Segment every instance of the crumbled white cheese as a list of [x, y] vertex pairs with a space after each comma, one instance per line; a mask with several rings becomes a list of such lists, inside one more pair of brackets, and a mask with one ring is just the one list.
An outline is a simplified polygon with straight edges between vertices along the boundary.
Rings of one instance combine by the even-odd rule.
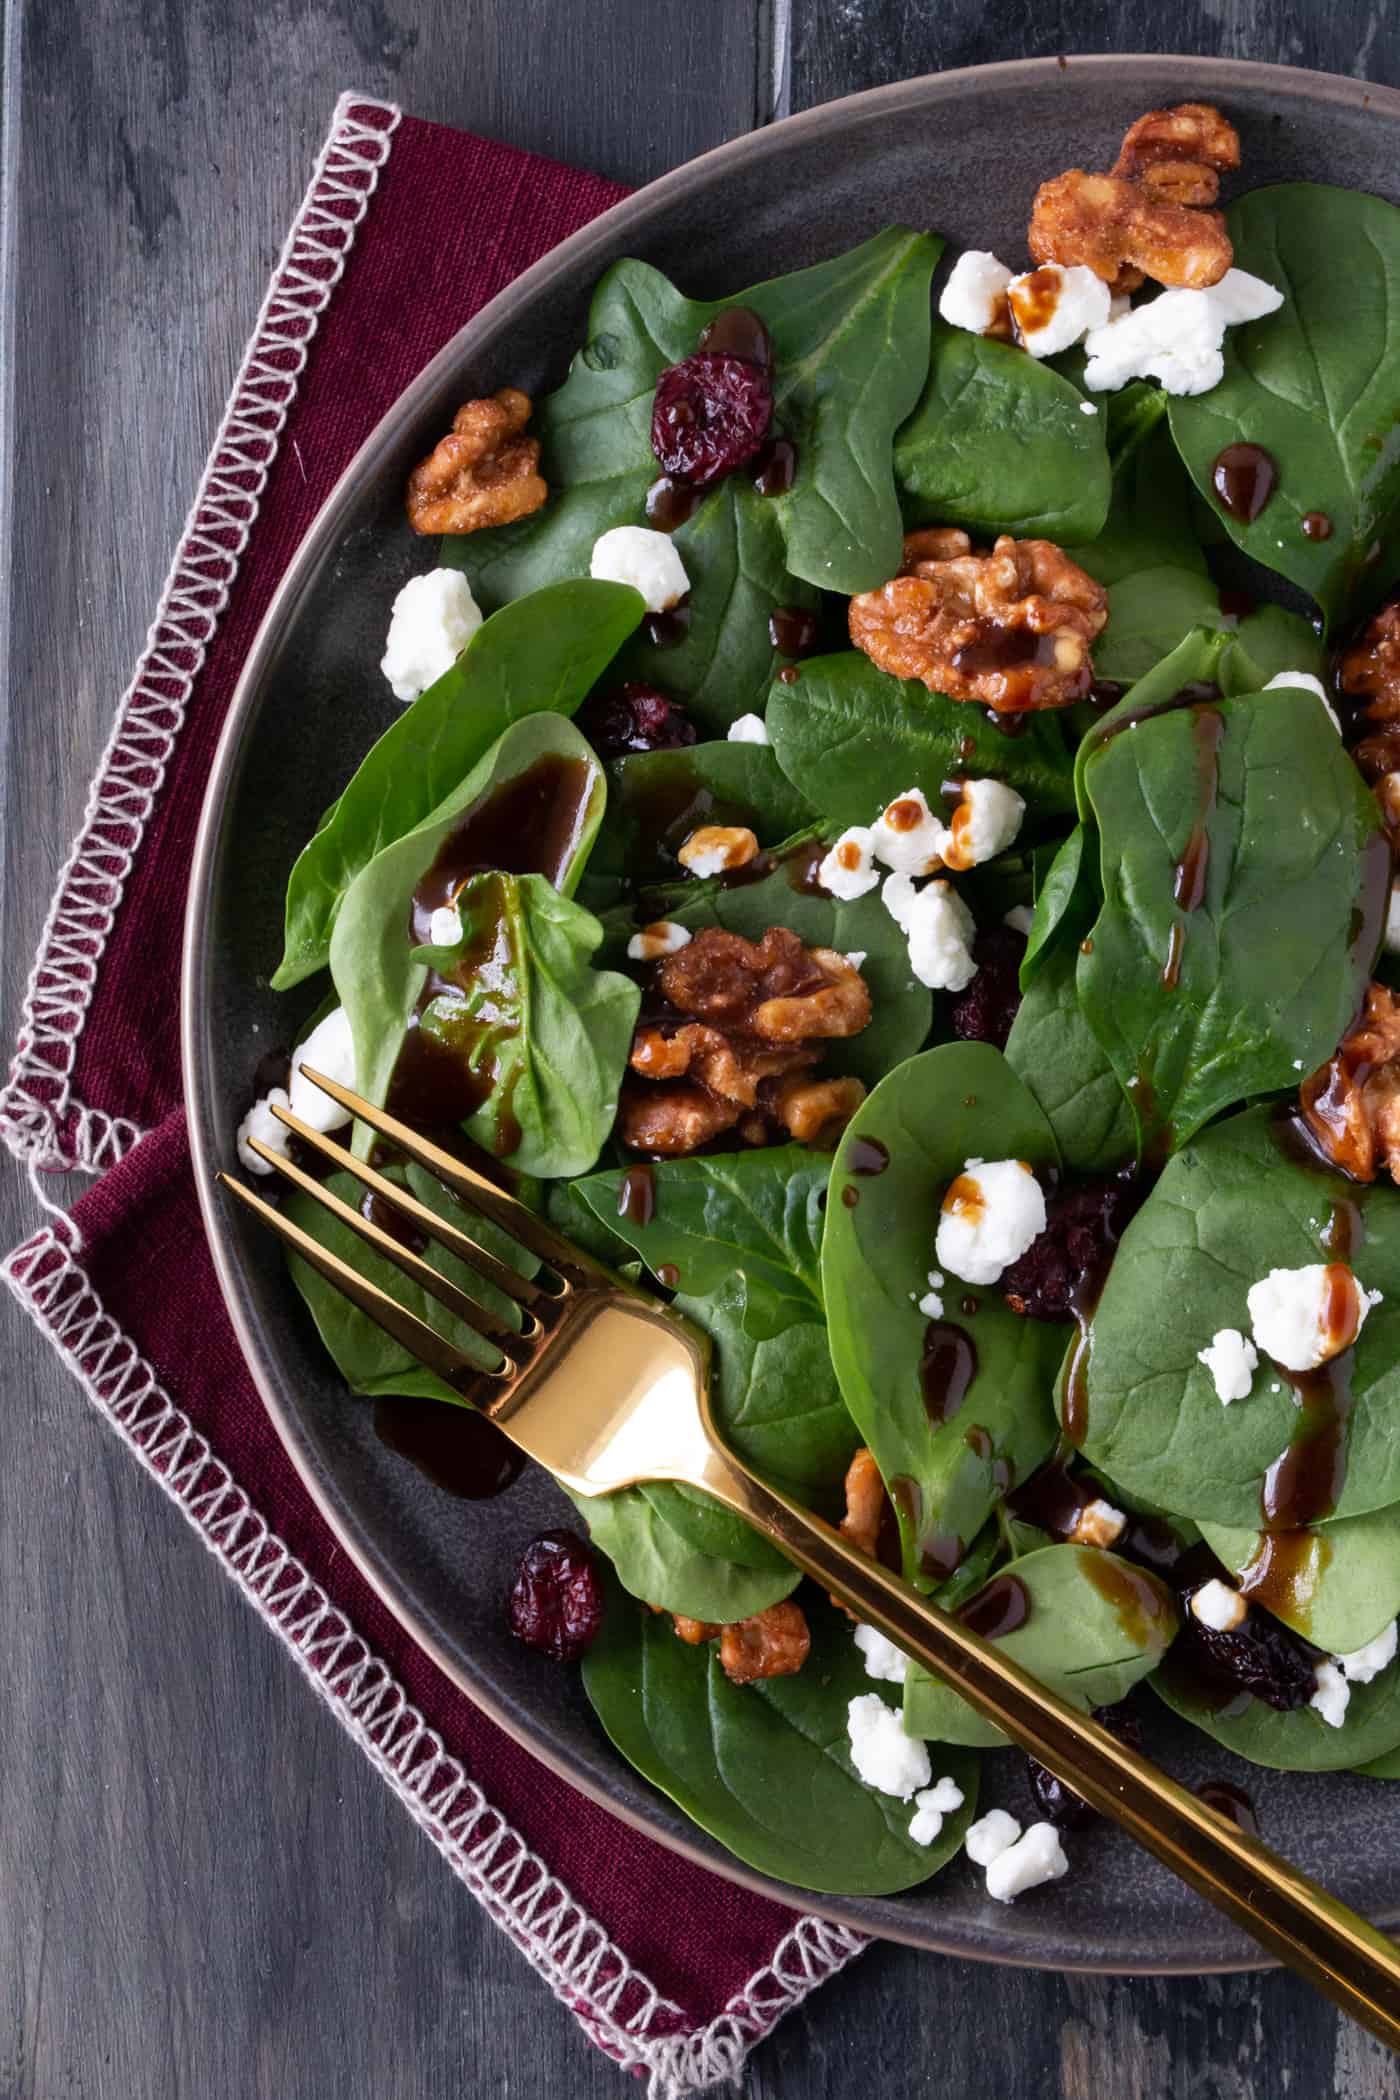
[[1354, 1342], [1373, 1306], [1381, 1301], [1382, 1293], [1364, 1290], [1351, 1272], [1341, 1331], [1330, 1329], [1327, 1323], [1333, 1300], [1332, 1274], [1339, 1265], [1314, 1264], [1294, 1269], [1275, 1269], [1248, 1289], [1247, 1299], [1254, 1339], [1260, 1350], [1286, 1369], [1301, 1372], [1315, 1368]]
[[929, 989], [957, 992], [966, 988], [978, 971], [971, 952], [976, 926], [971, 912], [949, 883], [936, 881], [908, 897], [900, 893], [897, 907], [890, 894], [894, 884], [910, 880], [897, 874], [887, 878], [882, 894], [885, 904], [905, 932], [911, 971]]
[[290, 1103], [292, 1113], [312, 1129], [325, 1134], [351, 1121], [350, 1113], [302, 1073], [303, 1062], [352, 1091], [356, 1086], [356, 1062], [349, 1018], [343, 1006], [330, 1012], [294, 1051], [291, 1062]]
[[1249, 1396], [1259, 1357], [1253, 1343], [1237, 1330], [1227, 1328], [1216, 1331], [1209, 1346], [1197, 1352], [1197, 1359], [1210, 1372], [1218, 1399], [1224, 1406]]
[[431, 914], [429, 925], [429, 944], [435, 947], [455, 947], [462, 939], [463, 927], [459, 912], [451, 905], [437, 907]]
[[1283, 294], [1249, 273], [1231, 269], [1217, 285], [1200, 291], [1177, 286], [1095, 329], [1086, 337], [1085, 385], [1092, 391], [1116, 390], [1134, 378], [1155, 377], [1168, 394], [1183, 395], [1209, 391], [1224, 376], [1223, 343], [1227, 327], [1266, 316], [1282, 304]]
[[690, 943], [692, 936], [690, 930], [675, 922], [663, 920], [651, 923], [629, 938], [627, 950], [628, 958], [635, 961], [650, 962], [675, 953]]
[[943, 1318], [944, 1306], [941, 1290], [945, 1280], [941, 1271], [929, 1271], [928, 1276], [928, 1289], [917, 1301], [917, 1307], [920, 1313], [929, 1319], [936, 1320]]
[[1397, 1653], [1397, 1636], [1400, 1632], [1400, 1622], [1393, 1620], [1382, 1632], [1358, 1649], [1333, 1658], [1349, 1683], [1368, 1683], [1390, 1665]]
[[1393, 883], [1387, 907], [1387, 913], [1383, 944], [1388, 952], [1400, 952], [1400, 883]]
[[983, 335], [993, 327], [1002, 311], [1013, 273], [989, 251], [969, 250], [959, 256], [942, 291], [938, 306], [940, 317], [949, 325]]
[[876, 887], [880, 879], [873, 857], [872, 832], [868, 827], [851, 826], [841, 833], [818, 866], [817, 879], [822, 888], [842, 901], [854, 901]]
[[1191, 1594], [1190, 1611], [1200, 1623], [1217, 1632], [1232, 1631], [1244, 1622], [1248, 1612], [1247, 1602], [1238, 1590], [1217, 1578], [1212, 1578]]
[[998, 780], [982, 778], [961, 781], [961, 796], [937, 849], [948, 869], [963, 871], [989, 860], [1009, 847], [1019, 832], [1025, 810], [1024, 798]]
[[741, 715], [728, 727], [727, 741], [767, 746], [771, 741], [763, 717], [751, 712]]
[[290, 1132], [271, 1114], [274, 1105], [287, 1109], [290, 1105], [289, 1096], [283, 1088], [273, 1088], [268, 1095], [258, 1100], [239, 1124], [236, 1135], [237, 1158], [245, 1168], [258, 1175], [268, 1175], [275, 1171], [272, 1165], [251, 1150], [249, 1140], [255, 1138], [272, 1150], [285, 1157], [287, 1153]]
[[858, 971], [862, 968], [867, 958], [868, 951], [853, 950], [855, 951], [846, 951], [846, 960]]
[[603, 533], [594, 543], [590, 560], [590, 574], [593, 578], [631, 586], [641, 594], [650, 612], [659, 613], [674, 607], [690, 588], [689, 579], [678, 550], [669, 534], [644, 527], [620, 526]]
[[854, 1642], [864, 1659], [865, 1674], [874, 1680], [903, 1685], [907, 1671], [907, 1657], [900, 1649], [875, 1627], [859, 1622], [854, 1629]]
[[1124, 1532], [1127, 1520], [1124, 1513], [1102, 1498], [1095, 1498], [1078, 1511], [1068, 1542], [1102, 1548], [1111, 1547]]
[[1016, 1159], [988, 1163], [968, 1161], [968, 1170], [956, 1178], [943, 1198], [936, 1238], [936, 1256], [943, 1268], [969, 1283], [987, 1285], [996, 1282], [1005, 1268], [1022, 1256], [1047, 1225], [1045, 1195], [1027, 1164]]
[[986, 1870], [987, 1891], [997, 1902], [1010, 1903], [1021, 1893], [1052, 1880], [1061, 1878], [1069, 1869], [1056, 1827], [1046, 1820], [1032, 1824], [1016, 1842], [999, 1853]]
[[892, 870], [912, 876], [931, 873], [941, 865], [942, 847], [948, 837], [947, 827], [931, 812], [923, 792], [917, 788], [910, 788], [895, 798], [876, 819], [870, 831], [871, 847], [877, 859]]
[[1297, 671], [1284, 671], [1269, 679], [1263, 690], [1290, 688], [1312, 692], [1323, 706], [1334, 728], [1340, 736], [1342, 732], [1341, 722], [1332, 706], [1322, 682], [1313, 674]]
[[945, 1817], [964, 1805], [965, 1796], [952, 1777], [944, 1775], [932, 1787], [920, 1791], [915, 1797], [916, 1813], [909, 1823], [908, 1834], [912, 1842], [925, 1847], [933, 1844], [941, 1834]]
[[925, 1743], [904, 1733], [901, 1714], [874, 1692], [853, 1697], [848, 1704], [848, 1734], [850, 1757], [858, 1775], [866, 1785], [907, 1802], [931, 1781], [931, 1764]]
[[759, 850], [756, 835], [747, 826], [700, 826], [689, 835], [679, 849], [677, 859], [696, 878], [706, 878], [746, 865], [755, 858]]
[[395, 597], [381, 670], [398, 700], [411, 703], [450, 668], [482, 623], [483, 615], [474, 598], [466, 575], [458, 569], [444, 567], [411, 579]]
[[1079, 413], [1091, 416], [1097, 415], [1098, 411], [1096, 404], [1082, 401], [1079, 405]]
[[912, 921], [913, 910], [919, 893], [912, 878], [908, 875], [895, 873], [886, 877], [882, 892], [882, 903], [901, 931], [907, 935]]
[[1109, 319], [1110, 295], [1107, 285], [1088, 267], [1049, 262], [1012, 280], [1006, 293], [1019, 338], [1033, 358], [1048, 358], [1078, 343], [1088, 331], [1101, 329]]
[[969, 1860], [977, 1866], [987, 1867], [1016, 1843], [1021, 1834], [1021, 1825], [1016, 1818], [1002, 1808], [994, 1808], [969, 1826], [964, 1838], [964, 1849]]
[[1309, 1704], [1331, 1728], [1342, 1728], [1350, 1699], [1350, 1686], [1342, 1671], [1334, 1661], [1326, 1658], [1315, 1666], [1315, 1689]]
[[1003, 923], [1012, 930], [1028, 937], [1033, 924], [1034, 916], [1032, 908], [1026, 905], [1018, 905], [1013, 907], [1004, 914]]

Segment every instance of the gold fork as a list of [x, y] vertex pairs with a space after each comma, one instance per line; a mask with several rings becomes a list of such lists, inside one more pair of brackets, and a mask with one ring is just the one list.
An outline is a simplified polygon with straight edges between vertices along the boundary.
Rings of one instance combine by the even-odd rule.
[[[362, 1185], [515, 1304], [516, 1320], [505, 1319], [290, 1159], [253, 1140], [258, 1156], [340, 1220], [490, 1345], [500, 1360], [485, 1370], [241, 1182], [221, 1175], [228, 1189], [325, 1278], [430, 1369], [475, 1402], [525, 1453], [578, 1493], [597, 1497], [643, 1481], [675, 1481], [706, 1491], [774, 1541], [806, 1574], [958, 1691], [969, 1703], [1267, 1948], [1392, 2048], [1400, 2048], [1400, 1948], [1325, 1890], [1046, 1688], [1003, 1653], [852, 1546], [833, 1528], [755, 1476], [720, 1442], [709, 1407], [709, 1340], [689, 1323], [579, 1250], [484, 1175], [332, 1080], [302, 1065], [303, 1074], [403, 1155], [432, 1172], [463, 1207], [463, 1223], [452, 1224], [343, 1147], [279, 1107], [273, 1112], [296, 1138]], [[529, 1280], [472, 1239], [472, 1212], [489, 1219], [547, 1267]]]

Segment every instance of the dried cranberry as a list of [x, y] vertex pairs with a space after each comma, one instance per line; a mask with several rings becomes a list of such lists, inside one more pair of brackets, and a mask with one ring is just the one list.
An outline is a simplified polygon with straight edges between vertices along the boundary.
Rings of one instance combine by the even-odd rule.
[[585, 1540], [569, 1529], [537, 1537], [523, 1555], [509, 1599], [509, 1621], [513, 1632], [526, 1644], [561, 1662], [575, 1661], [595, 1639], [602, 1622], [604, 1599], [595, 1556]]
[[951, 1019], [955, 1035], [964, 1040], [985, 1042], [1004, 1050], [1020, 1002], [1019, 969], [1027, 944], [1025, 936], [1006, 925], [995, 925], [978, 932], [971, 949], [978, 973], [953, 1004]]
[[1220, 1632], [1203, 1624], [1189, 1608], [1190, 1598], [1200, 1581], [1182, 1590], [1182, 1626], [1171, 1651], [1171, 1671], [1184, 1674], [1208, 1692], [1249, 1693], [1277, 1711], [1290, 1711], [1308, 1705], [1316, 1689], [1313, 1650], [1264, 1608], [1252, 1607], [1239, 1627]]
[[[1033, 1802], [1043, 1816], [1064, 1830], [1085, 1828], [1097, 1819], [1097, 1812], [1073, 1789], [1034, 1758], [1027, 1757], [1027, 1777]], [[1093, 1718], [1126, 1745], [1139, 1753], [1143, 1747], [1141, 1729], [1136, 1716], [1125, 1702], [1093, 1709]]]
[[1116, 1177], [1096, 1177], [1060, 1187], [1047, 1195], [1047, 1225], [1025, 1254], [1003, 1271], [1001, 1283], [1009, 1304], [1018, 1313], [1038, 1320], [1059, 1321], [1071, 1317], [1086, 1280], [1103, 1275], [1121, 1234], [1141, 1200], [1141, 1192], [1131, 1181]]
[[697, 729], [680, 704], [662, 692], [639, 682], [629, 682], [616, 690], [592, 697], [581, 712], [578, 724], [601, 757], [609, 757], [686, 747], [697, 742]]
[[773, 407], [770, 376], [766, 369], [745, 359], [718, 352], [699, 352], [660, 373], [655, 394], [651, 435], [652, 448], [665, 473], [701, 488], [747, 463], [758, 454], [768, 433]]

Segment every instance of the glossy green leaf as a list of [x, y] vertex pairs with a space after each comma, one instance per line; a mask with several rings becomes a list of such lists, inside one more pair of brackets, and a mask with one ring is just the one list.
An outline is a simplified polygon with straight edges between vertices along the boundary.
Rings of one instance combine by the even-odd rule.
[[1251, 1596], [1328, 1654], [1349, 1654], [1379, 1635], [1400, 1612], [1400, 1508], [1391, 1507], [1269, 1539], [1252, 1528], [1203, 1524], [1205, 1541], [1229, 1570], [1240, 1577], [1251, 1571], [1245, 1586]]
[[[768, 1544], [735, 1517], [711, 1504], [717, 1518], [727, 1520], [727, 1528], [716, 1527], [700, 1544], [686, 1527], [687, 1505], [677, 1488], [660, 1486], [646, 1490], [632, 1488], [604, 1497], [569, 1496], [587, 1526], [592, 1544], [609, 1559], [624, 1590], [647, 1606], [721, 1625], [747, 1618], [788, 1596], [801, 1580], [800, 1572], [773, 1549], [756, 1553]], [[660, 1620], [668, 1638], [674, 1639], [669, 1618]]]
[[1170, 1659], [1148, 1682], [1170, 1709], [1230, 1750], [1258, 1765], [1282, 1770], [1329, 1771], [1364, 1765], [1400, 1748], [1400, 1668], [1390, 1667], [1369, 1683], [1352, 1685], [1344, 1725], [1334, 1729], [1311, 1705], [1282, 1713], [1246, 1694], [1220, 1707], [1179, 1670], [1175, 1670]]
[[743, 742], [711, 741], [680, 749], [630, 755], [608, 765], [609, 798], [605, 821], [590, 861], [589, 874], [615, 873], [637, 884], [685, 879], [676, 857], [690, 831], [704, 824], [743, 825], [753, 830], [761, 846], [774, 847], [811, 824], [815, 811], [788, 779], [770, 747]]
[[1122, 394], [1103, 397], [1109, 420], [1108, 438], [1112, 469], [1112, 497], [1103, 529], [1090, 545], [1075, 548], [1074, 560], [1104, 585], [1114, 586], [1140, 572], [1164, 568], [1205, 574], [1205, 559], [1190, 524], [1190, 484], [1165, 424], [1166, 398], [1155, 388], [1131, 386]]
[[1177, 567], [1155, 567], [1129, 574], [1109, 587], [1109, 623], [1093, 654], [1099, 677], [1129, 684], [1145, 676], [1196, 627], [1217, 631], [1227, 638], [1222, 647], [1230, 692], [1258, 690], [1278, 672], [1295, 669], [1324, 677], [1326, 669], [1325, 651], [1309, 622], [1279, 606], [1262, 606], [1240, 618], [1223, 614], [1217, 587], [1205, 574]]

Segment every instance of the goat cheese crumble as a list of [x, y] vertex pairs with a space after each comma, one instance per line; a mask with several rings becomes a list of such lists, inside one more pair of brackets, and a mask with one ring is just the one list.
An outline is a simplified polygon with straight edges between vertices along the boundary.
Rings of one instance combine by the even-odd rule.
[[854, 1628], [853, 1639], [864, 1660], [865, 1675], [875, 1680], [903, 1685], [907, 1673], [907, 1659], [903, 1652], [875, 1627], [859, 1622]]
[[922, 790], [912, 787], [896, 797], [879, 815], [870, 829], [870, 845], [875, 857], [888, 868], [911, 877], [931, 873], [941, 865], [943, 845], [949, 836], [947, 828], [931, 811]]
[[964, 1838], [964, 1851], [974, 1865], [988, 1867], [1017, 1841], [1021, 1833], [1021, 1825], [1017, 1819], [1001, 1808], [995, 1808], [969, 1826]]
[[880, 878], [874, 859], [872, 830], [868, 827], [852, 826], [842, 832], [819, 864], [816, 877], [822, 888], [842, 901], [854, 901], [877, 886]]
[[659, 920], [643, 928], [629, 939], [627, 950], [628, 958], [635, 961], [650, 962], [675, 953], [691, 942], [691, 931], [675, 922]]
[[1190, 1611], [1199, 1622], [1214, 1631], [1223, 1632], [1233, 1630], [1243, 1623], [1248, 1613], [1248, 1605], [1239, 1591], [1217, 1578], [1213, 1578], [1191, 1594]]
[[1397, 1652], [1397, 1637], [1400, 1633], [1400, 1622], [1393, 1620], [1382, 1632], [1358, 1649], [1334, 1658], [1347, 1680], [1352, 1683], [1369, 1683], [1394, 1660]]
[[454, 947], [461, 941], [463, 932], [462, 920], [456, 908], [450, 905], [437, 907], [431, 914], [429, 924], [429, 945], [436, 947]]
[[590, 574], [594, 579], [629, 585], [638, 591], [652, 614], [670, 610], [690, 591], [689, 579], [680, 555], [670, 535], [647, 527], [619, 526], [603, 533], [594, 543], [590, 560]]
[[1387, 912], [1384, 936], [1384, 946], [1388, 952], [1400, 952], [1400, 883], [1392, 885], [1387, 907]]
[[1007, 291], [1014, 274], [989, 251], [967, 250], [956, 261], [940, 296], [938, 310], [941, 318], [950, 325], [976, 334], [985, 334], [996, 324], [1004, 308]]
[[1350, 1685], [1335, 1661], [1326, 1658], [1315, 1666], [1315, 1689], [1308, 1703], [1331, 1728], [1341, 1728], [1344, 1724], [1350, 1697]]
[[1026, 905], [1018, 905], [1013, 907], [1004, 914], [1003, 924], [1012, 930], [1028, 937], [1031, 931], [1034, 919], [1033, 909]]
[[952, 1777], [944, 1775], [932, 1787], [920, 1791], [915, 1797], [915, 1814], [908, 1827], [908, 1834], [912, 1842], [925, 1847], [932, 1845], [940, 1835], [946, 1816], [955, 1812], [964, 1804], [965, 1796]]
[[1003, 783], [986, 777], [961, 781], [961, 798], [946, 829], [940, 826], [941, 836], [938, 851], [945, 865], [952, 870], [964, 871], [991, 859], [1008, 848], [1019, 833], [1026, 806], [1022, 797]]
[[944, 1195], [936, 1237], [936, 1257], [941, 1266], [966, 1282], [983, 1285], [995, 1284], [1005, 1268], [1022, 1256], [1047, 1225], [1045, 1195], [1029, 1167], [1019, 1160], [969, 1161]]
[[917, 1299], [917, 1308], [922, 1315], [931, 1320], [942, 1319], [944, 1311], [944, 1303], [941, 1293], [945, 1280], [941, 1271], [929, 1271], [928, 1276], [928, 1290]]
[[[977, 929], [971, 911], [948, 883], [937, 880], [916, 893], [908, 876], [892, 875], [887, 879], [881, 896], [906, 936], [910, 968], [917, 979], [929, 989], [958, 992], [966, 988], [978, 971], [970, 949]], [[893, 902], [890, 894], [894, 885], [908, 885]]]
[[1156, 298], [1094, 328], [1085, 339], [1087, 361], [1083, 383], [1093, 392], [1116, 390], [1135, 378], [1156, 378], [1166, 392], [1175, 395], [1200, 394], [1217, 386], [1224, 373], [1223, 343], [1227, 328], [1271, 314], [1283, 304], [1283, 293], [1249, 273], [1231, 268], [1217, 285], [1199, 291], [1177, 286], [1162, 292]]
[[750, 712], [739, 716], [728, 728], [727, 741], [767, 746], [771, 743], [764, 719], [756, 713]]
[[1088, 266], [1047, 263], [1012, 280], [1005, 292], [1020, 341], [1034, 358], [1048, 358], [1078, 343], [1089, 331], [1102, 329], [1109, 322], [1110, 296], [1108, 286]]
[[1373, 1306], [1381, 1302], [1382, 1293], [1366, 1290], [1343, 1264], [1313, 1264], [1294, 1269], [1275, 1269], [1250, 1287], [1246, 1297], [1255, 1341], [1261, 1351], [1285, 1369], [1302, 1372], [1316, 1368], [1356, 1340]]
[[1050, 1881], [1062, 1878], [1069, 1869], [1056, 1827], [1046, 1820], [1031, 1824], [1014, 1843], [1002, 1850], [986, 1869], [987, 1893], [997, 1901], [1010, 1904], [1021, 1893]]
[[1123, 1512], [1103, 1498], [1094, 1498], [1079, 1511], [1069, 1535], [1069, 1542], [1106, 1549], [1116, 1543], [1126, 1528], [1127, 1520]]
[[1258, 1362], [1258, 1353], [1253, 1343], [1234, 1328], [1216, 1331], [1209, 1346], [1197, 1352], [1197, 1360], [1204, 1365], [1212, 1377], [1217, 1397], [1223, 1406], [1248, 1397]]
[[851, 1760], [862, 1783], [907, 1802], [931, 1783], [931, 1764], [925, 1743], [904, 1733], [901, 1714], [874, 1692], [853, 1697], [848, 1704], [848, 1737]]
[[238, 1126], [236, 1134], [236, 1150], [239, 1161], [248, 1171], [265, 1176], [274, 1172], [274, 1167], [251, 1149], [249, 1140], [256, 1139], [273, 1151], [285, 1157], [288, 1150], [289, 1131], [272, 1114], [273, 1106], [290, 1109], [290, 1100], [286, 1090], [279, 1087], [271, 1089], [268, 1095], [257, 1100]]
[[303, 1062], [349, 1089], [356, 1088], [356, 1062], [349, 1018], [343, 1006], [332, 1009], [293, 1052], [289, 1087], [291, 1112], [310, 1128], [324, 1134], [351, 1122], [350, 1113], [301, 1072]]
[[398, 701], [411, 703], [450, 668], [484, 620], [464, 572], [445, 566], [409, 580], [395, 597], [381, 670]]

